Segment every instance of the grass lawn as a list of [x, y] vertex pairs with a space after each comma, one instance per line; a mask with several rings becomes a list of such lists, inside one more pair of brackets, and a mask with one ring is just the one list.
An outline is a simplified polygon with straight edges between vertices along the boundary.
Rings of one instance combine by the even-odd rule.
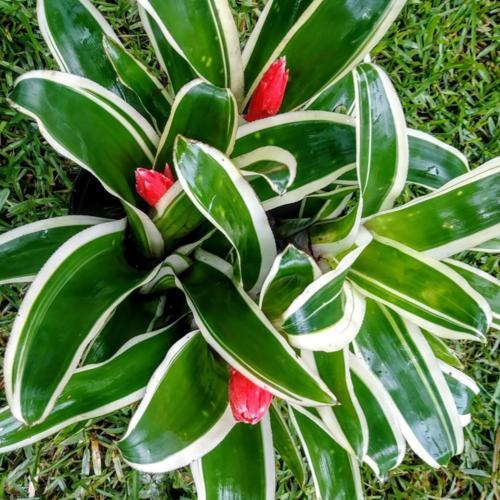
[[[498, 109], [499, 104], [498, 69], [495, 65], [498, 49], [494, 42], [495, 16], [500, 8], [494, 0], [408, 0], [407, 5], [389, 33], [372, 53], [373, 58], [389, 72], [401, 96], [409, 125], [431, 133], [464, 151], [473, 167], [499, 154]], [[15, 78], [30, 69], [55, 68], [38, 31], [34, 0], [0, 0], [0, 232], [33, 221], [65, 213], [76, 168], [55, 154], [41, 138], [34, 123], [11, 110], [6, 101]], [[42, 442], [0, 457], [0, 489], [7, 498], [35, 496], [43, 498], [195, 498], [189, 470], [166, 475], [151, 476], [138, 474], [123, 463], [114, 444], [125, 430], [131, 409], [126, 409], [106, 419], [78, 425]], [[476, 379], [482, 391], [474, 406], [472, 424], [466, 428], [465, 454], [455, 458], [446, 470], [431, 470], [409, 454], [401, 468], [381, 485], [365, 467], [364, 480], [369, 498], [499, 498], [495, 486], [498, 482], [500, 435], [497, 431], [499, 418], [498, 341], [492, 331], [486, 344], [456, 344], [467, 373]], [[129, 0], [93, 0], [115, 27], [134, 54], [154, 64], [154, 57], [141, 30], [136, 11]], [[1, 287], [0, 292], [0, 346], [2, 352], [23, 291], [23, 287]], [[278, 473], [278, 499], [314, 498], [311, 482], [302, 490], [294, 482], [289, 471], [281, 467]], [[257, 0], [231, 0], [242, 32], [247, 31], [264, 2]], [[499, 273], [499, 256], [462, 253], [462, 258], [493, 274]]]

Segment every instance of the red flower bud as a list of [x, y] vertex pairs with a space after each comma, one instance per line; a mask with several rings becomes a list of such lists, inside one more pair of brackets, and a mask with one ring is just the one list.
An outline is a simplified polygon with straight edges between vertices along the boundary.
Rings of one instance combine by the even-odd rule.
[[151, 206], [155, 206], [162, 197], [174, 183], [175, 180], [168, 164], [165, 167], [164, 174], [156, 171], [144, 168], [139, 168], [135, 170], [136, 188], [137, 193]]
[[268, 410], [273, 398], [272, 394], [256, 385], [231, 367], [230, 374], [229, 388], [228, 391], [229, 401], [233, 415], [236, 421], [252, 424], [256, 424], [264, 417]]
[[276, 115], [279, 111], [283, 100], [288, 80], [289, 73], [286, 69], [286, 59], [283, 57], [273, 63], [265, 73], [257, 87], [251, 99], [246, 117], [248, 122]]

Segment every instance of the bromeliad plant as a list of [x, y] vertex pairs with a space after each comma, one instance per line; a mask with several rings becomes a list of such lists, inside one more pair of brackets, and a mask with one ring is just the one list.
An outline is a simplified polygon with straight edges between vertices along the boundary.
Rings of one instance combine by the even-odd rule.
[[[449, 257], [469, 248], [497, 249], [500, 233], [500, 162], [497, 158], [472, 171], [459, 151], [424, 133], [408, 129], [394, 88], [381, 68], [365, 60], [403, 6], [403, 0], [332, 1], [269, 0], [242, 53], [228, 3], [224, 0], [138, 0], [141, 20], [170, 83], [166, 89], [125, 48], [99, 12], [86, 0], [38, 0], [38, 16], [41, 32], [62, 71], [31, 71], [17, 80], [11, 99], [14, 107], [36, 120], [42, 135], [55, 150], [93, 174], [124, 208], [121, 221], [75, 214], [33, 223], [0, 236], [1, 283], [32, 282], [15, 320], [5, 358], [5, 386], [9, 406], [0, 412], [0, 451], [4, 452], [33, 443], [69, 425], [140, 402], [119, 445], [124, 460], [141, 471], [164, 472], [191, 464], [199, 498], [273, 498], [275, 489], [273, 444], [301, 484], [306, 479], [302, 458], [304, 452], [319, 498], [361, 498], [359, 466], [364, 462], [382, 479], [404, 459], [405, 443], [430, 466], [441, 467], [462, 450], [476, 384], [460, 370], [460, 362], [443, 339], [481, 340], [500, 315], [498, 280]], [[397, 200], [407, 183], [424, 187], [428, 194], [398, 207]]]

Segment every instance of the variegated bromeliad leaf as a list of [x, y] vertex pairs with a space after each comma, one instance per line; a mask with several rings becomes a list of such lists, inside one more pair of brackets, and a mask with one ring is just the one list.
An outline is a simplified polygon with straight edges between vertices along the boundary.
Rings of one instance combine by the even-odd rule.
[[[383, 69], [369, 61], [369, 53], [401, 10], [404, 0], [366, 0], [362, 5], [344, 0], [269, 0], [242, 52], [228, 0], [138, 0], [141, 21], [165, 74], [159, 77], [130, 54], [100, 12], [89, 0], [38, 0], [38, 26], [61, 71], [32, 71], [18, 78], [10, 98], [13, 106], [36, 121], [44, 138], [58, 153], [90, 172], [125, 208], [123, 221], [73, 215], [36, 222], [0, 235], [0, 285], [31, 282], [12, 329], [4, 361], [7, 407], [0, 412], [0, 452], [6, 452], [36, 442], [70, 425], [140, 402], [118, 447], [125, 461], [143, 472], [167, 472], [190, 464], [199, 498], [271, 499], [275, 495], [274, 446], [301, 485], [306, 481], [305, 457], [318, 498], [362, 498], [360, 467], [365, 463], [382, 479], [401, 463], [407, 446], [432, 467], [444, 466], [464, 448], [463, 428], [469, 421], [476, 385], [464, 372], [446, 339], [483, 341], [490, 327], [500, 325], [500, 281], [455, 257], [468, 248], [492, 253], [500, 249], [500, 158], [472, 170], [460, 152], [430, 135], [407, 127], [396, 91]], [[238, 422], [227, 381], [236, 369], [255, 394], [270, 393], [275, 401], [256, 426]], [[157, 178], [166, 186], [149, 208], [140, 195]], [[414, 184], [429, 193], [405, 204], [398, 203], [403, 189]], [[245, 121], [248, 102], [262, 114], [253, 122]], [[146, 177], [136, 186], [134, 171], [141, 166]]]

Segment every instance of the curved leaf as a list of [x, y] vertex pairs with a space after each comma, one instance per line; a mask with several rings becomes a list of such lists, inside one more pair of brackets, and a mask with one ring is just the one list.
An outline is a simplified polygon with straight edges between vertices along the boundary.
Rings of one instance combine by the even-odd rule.
[[272, 321], [278, 320], [282, 314], [290, 305], [296, 297], [302, 293], [307, 286], [320, 277], [321, 272], [314, 259], [294, 246], [289, 244], [282, 253], [277, 256], [272, 266], [270, 271], [263, 284], [259, 301], [259, 306], [268, 318]]
[[343, 213], [356, 190], [355, 187], [346, 186], [348, 187], [340, 187], [336, 188], [332, 191], [326, 191], [311, 194], [302, 201], [299, 216], [313, 218], [313, 221], [337, 219]]
[[[163, 247], [161, 236], [148, 217], [137, 206], [143, 206], [143, 202], [135, 191], [134, 169], [152, 163], [158, 139], [157, 135], [145, 119], [126, 103], [104, 88], [86, 79], [72, 75], [48, 71], [32, 71], [19, 78], [11, 97], [15, 108], [36, 120], [43, 136], [58, 153], [74, 162], [97, 177], [107, 191], [116, 196], [123, 202], [133, 230], [142, 249], [147, 255], [156, 256], [161, 254]], [[52, 106], [53, 101], [58, 103], [57, 109]]]
[[500, 232], [500, 157], [499, 157], [451, 181], [441, 188], [426, 196], [417, 199], [400, 207], [375, 215], [366, 222], [366, 227], [371, 231], [381, 236], [395, 240], [419, 251], [425, 251], [427, 255], [437, 258], [444, 258], [480, 244], [498, 236]]
[[26, 423], [33, 424], [47, 417], [79, 362], [88, 343], [97, 335], [116, 306], [129, 294], [149, 279], [151, 272], [139, 271], [129, 266], [124, 256], [125, 221], [115, 221], [86, 229], [70, 239], [57, 250], [40, 270], [22, 303], [12, 329], [5, 357], [5, 383], [8, 402], [15, 417]]
[[105, 52], [122, 84], [136, 94], [137, 97], [147, 115], [150, 119], [151, 123], [155, 124], [157, 130], [161, 130], [164, 126], [168, 118], [171, 106], [171, 99], [161, 83], [155, 77], [151, 75], [149, 70], [134, 58], [118, 43], [114, 39], [104, 36], [103, 41]]
[[339, 404], [330, 408], [319, 408], [318, 411], [328, 429], [331, 425], [330, 431], [336, 438], [338, 443], [349, 452], [362, 459], [367, 452], [368, 438], [367, 421], [354, 391], [349, 367], [350, 363], [348, 348], [333, 353], [302, 351], [302, 358], [306, 361], [307, 365], [313, 369], [327, 385], [338, 400]]
[[269, 210], [284, 205], [300, 201], [307, 195], [327, 187], [344, 173], [355, 169], [355, 145], [354, 124], [352, 119], [343, 115], [318, 111], [301, 112], [284, 114], [246, 124], [238, 129], [236, 144], [232, 156], [236, 157], [250, 153], [259, 147], [274, 146], [284, 149], [293, 155], [297, 163], [296, 177], [283, 196], [277, 196], [264, 180], [258, 180], [252, 183], [265, 209]]
[[405, 120], [403, 110], [395, 90], [389, 78], [381, 68], [371, 63], [365, 63], [358, 66], [354, 71], [355, 91], [357, 106], [356, 116], [357, 122], [357, 169], [363, 203], [362, 213], [364, 217], [385, 209], [391, 208], [404, 187], [408, 171], [408, 158], [409, 154]]
[[486, 253], [500, 253], [500, 237], [498, 237], [483, 243], [478, 247], [473, 248], [472, 250], [475, 251]]
[[105, 362], [77, 369], [72, 375], [51, 412], [44, 421], [27, 427], [14, 417], [8, 407], [0, 411], [0, 454], [26, 446], [43, 439], [74, 423], [106, 415], [141, 399], [149, 379], [169, 348], [178, 338], [181, 332], [175, 324], [157, 331], [136, 337], [128, 342], [111, 358]]
[[341, 260], [336, 268], [311, 283], [290, 305], [282, 315], [281, 329], [288, 335], [289, 342], [296, 348], [311, 350], [320, 350], [330, 352], [339, 350], [351, 342], [356, 335], [363, 319], [365, 305], [364, 300], [345, 280], [351, 266], [363, 250], [362, 246], [350, 252]]
[[189, 63], [195, 72], [201, 77], [217, 86], [231, 89], [237, 98], [241, 98], [243, 87], [243, 71], [237, 31], [227, 0], [188, 0], [181, 2], [174, 0], [139, 0], [139, 4], [145, 9], [158, 26], [170, 46]]
[[461, 453], [463, 449], [463, 433], [452, 396], [442, 374], [437, 361], [418, 328], [414, 325], [401, 319], [398, 315], [384, 306], [368, 299], [364, 323], [354, 343], [356, 353], [361, 357], [388, 392], [397, 409], [396, 417], [404, 436], [413, 450], [420, 458], [433, 467], [438, 467], [447, 463], [453, 455]]
[[400, 465], [405, 455], [406, 443], [397, 421], [397, 410], [386, 389], [361, 360], [349, 352], [349, 364], [352, 374], [352, 382], [355, 394], [360, 406], [368, 417], [366, 420], [368, 428], [368, 446], [363, 460], [371, 467], [379, 478], [383, 480], [387, 478], [389, 471]]
[[228, 498], [251, 500], [273, 500], [275, 496], [275, 476], [273, 442], [269, 419], [267, 415], [258, 425], [254, 426], [242, 424], [237, 424], [216, 448], [192, 464], [191, 468], [199, 500], [218, 500], [222, 498]]
[[182, 275], [179, 285], [185, 293], [196, 322], [207, 342], [233, 367], [255, 383], [281, 398], [304, 405], [324, 405], [332, 404], [334, 400], [324, 384], [310, 372], [247, 294], [227, 275], [229, 264], [205, 252], [197, 252], [198, 261]]
[[40, 269], [52, 254], [65, 242], [79, 232], [93, 225], [105, 222], [108, 220], [95, 217], [83, 216], [64, 216], [35, 222], [9, 231], [0, 235], [0, 260], [2, 264], [0, 268], [0, 284], [32, 282]]
[[206, 145], [179, 137], [176, 142], [175, 157], [175, 166], [179, 181], [196, 208], [231, 242], [238, 255], [241, 280], [245, 288], [254, 292], [259, 291], [276, 255], [276, 244], [266, 215], [256, 195], [237, 169], [228, 158], [215, 149]]
[[349, 1], [311, 0], [305, 1], [269, 0], [244, 50], [243, 57], [247, 94], [245, 102], [250, 98], [263, 74], [274, 61], [280, 57], [286, 57], [289, 70], [291, 75], [282, 108], [287, 111], [299, 107], [330, 84], [338, 80], [351, 71], [353, 67], [361, 61], [379, 41], [399, 13], [404, 4], [403, 0], [374, 0], [367, 4], [353, 4]]
[[364, 294], [385, 304], [407, 318], [436, 335], [446, 338], [456, 338], [476, 340], [483, 339], [491, 321], [491, 309], [482, 296], [472, 289], [462, 277], [445, 265], [395, 242], [373, 240], [353, 264], [349, 277]]
[[363, 499], [361, 478], [358, 464], [355, 459], [338, 444], [320, 420], [306, 411], [298, 407], [292, 407], [290, 411], [291, 418], [304, 448], [307, 460], [311, 469], [313, 481], [317, 498], [326, 500], [335, 499], [355, 499], [359, 500]]
[[227, 402], [227, 371], [214, 357], [199, 332], [191, 332], [173, 346], [150, 380], [144, 397], [130, 422], [127, 432], [118, 445], [126, 462], [137, 470], [153, 473], [165, 472], [185, 466], [207, 453], [218, 445], [230, 431], [235, 423]]

